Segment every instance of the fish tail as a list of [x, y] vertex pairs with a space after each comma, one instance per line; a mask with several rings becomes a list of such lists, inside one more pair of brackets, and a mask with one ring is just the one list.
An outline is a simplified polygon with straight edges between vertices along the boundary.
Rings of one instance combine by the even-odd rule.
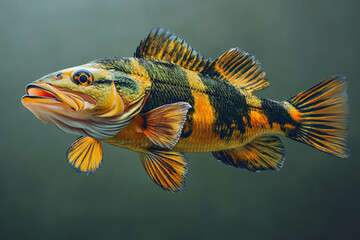
[[348, 109], [345, 76], [333, 76], [308, 89], [290, 98], [283, 102], [287, 107], [290, 114], [293, 119], [298, 122], [298, 126], [294, 127], [287, 134], [288, 137], [295, 140], [309, 145], [317, 149], [335, 156], [344, 158], [349, 157], [347, 129], [347, 121]]

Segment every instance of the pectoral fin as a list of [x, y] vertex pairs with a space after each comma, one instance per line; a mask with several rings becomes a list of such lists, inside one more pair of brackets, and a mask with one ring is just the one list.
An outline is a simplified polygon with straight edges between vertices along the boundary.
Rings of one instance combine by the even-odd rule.
[[73, 168], [79, 172], [83, 172], [87, 174], [91, 174], [96, 172], [100, 165], [102, 161], [102, 146], [100, 140], [96, 140], [90, 137], [80, 137], [70, 146], [67, 152], [67, 158], [70, 164]]
[[179, 102], [177, 103], [164, 105], [154, 109], [144, 114], [143, 117], [144, 121], [143, 126], [143, 130], [144, 134], [148, 137], [151, 142], [163, 148], [172, 149], [177, 142], [181, 134], [182, 129], [185, 121], [186, 121], [186, 115], [188, 111], [191, 107], [191, 105], [185, 102]]
[[181, 153], [175, 152], [170, 152], [153, 150], [147, 153], [139, 153], [141, 160], [145, 170], [153, 181], [158, 185], [167, 191], [177, 192], [183, 189], [187, 171], [187, 160], [185, 155]]
[[272, 136], [266, 136], [264, 137], [259, 137], [255, 139], [251, 142], [239, 148], [213, 152], [214, 157], [226, 164], [236, 167], [245, 168], [251, 171], [259, 171], [271, 169], [274, 170], [279, 170], [282, 166], [284, 159], [284, 148], [282, 143], [278, 137]]

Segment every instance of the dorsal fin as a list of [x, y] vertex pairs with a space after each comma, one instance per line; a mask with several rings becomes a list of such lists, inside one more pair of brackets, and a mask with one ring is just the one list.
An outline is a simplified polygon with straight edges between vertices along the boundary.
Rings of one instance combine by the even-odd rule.
[[263, 72], [258, 61], [251, 55], [245, 52], [241, 51], [237, 48], [233, 48], [226, 52], [221, 56], [214, 61], [211, 67], [204, 71], [203, 73], [215, 78], [222, 78], [227, 80], [236, 87], [239, 91], [244, 90], [251, 93], [260, 90], [269, 86], [270, 84], [267, 79], [265, 72]]
[[209, 76], [215, 78], [227, 81], [236, 87], [240, 91], [245, 91], [251, 93], [263, 89], [270, 85], [267, 80], [265, 72], [263, 72], [258, 61], [251, 55], [236, 48], [231, 49], [215, 60], [206, 59], [198, 53], [188, 44], [183, 40], [169, 32], [159, 28], [157, 28], [152, 30], [148, 36], [143, 40], [137, 48], [134, 57], [173, 63], [189, 70], [195, 71]]
[[200, 72], [207, 68], [210, 64], [210, 60], [205, 58], [198, 53], [188, 44], [185, 41], [174, 35], [168, 31], [158, 28], [152, 30], [148, 36], [143, 40], [137, 48], [134, 57], [173, 63], [178, 65], [189, 70]]

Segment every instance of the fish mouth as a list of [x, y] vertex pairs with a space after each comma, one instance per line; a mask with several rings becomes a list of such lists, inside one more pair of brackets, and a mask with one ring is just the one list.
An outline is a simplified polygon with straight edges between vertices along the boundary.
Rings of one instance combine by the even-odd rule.
[[96, 105], [96, 101], [94, 99], [83, 93], [45, 83], [31, 83], [26, 86], [26, 94], [22, 98], [22, 102], [25, 107], [29, 103], [57, 104], [62, 103], [67, 105], [75, 111], [80, 111], [84, 109], [85, 105], [89, 104], [92, 105]]

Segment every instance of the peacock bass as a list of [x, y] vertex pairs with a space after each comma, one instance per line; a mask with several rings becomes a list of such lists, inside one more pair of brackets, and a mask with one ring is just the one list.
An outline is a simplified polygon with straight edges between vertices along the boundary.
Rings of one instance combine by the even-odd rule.
[[161, 29], [154, 29], [139, 45], [133, 57], [115, 57], [98, 59], [87, 64], [63, 70], [45, 76], [26, 86], [26, 95], [22, 97], [22, 103], [41, 120], [53, 124], [63, 131], [81, 136], [70, 147], [67, 152], [67, 160], [75, 170], [88, 174], [95, 173], [102, 161], [102, 141], [110, 144], [137, 152], [147, 173], [154, 182], [167, 191], [176, 192], [183, 189], [187, 173], [187, 158], [183, 153], [212, 152], [213, 156], [225, 164], [254, 171], [270, 170], [280, 170], [284, 161], [284, 148], [280, 139], [273, 135], [283, 135], [335, 156], [344, 158], [348, 156], [347, 137], [347, 98], [345, 76], [334, 76], [299, 94], [281, 102], [258, 97], [254, 93], [269, 86], [268, 79], [253, 56], [236, 48], [231, 49], [215, 60], [205, 59], [183, 40], [169, 32]]

